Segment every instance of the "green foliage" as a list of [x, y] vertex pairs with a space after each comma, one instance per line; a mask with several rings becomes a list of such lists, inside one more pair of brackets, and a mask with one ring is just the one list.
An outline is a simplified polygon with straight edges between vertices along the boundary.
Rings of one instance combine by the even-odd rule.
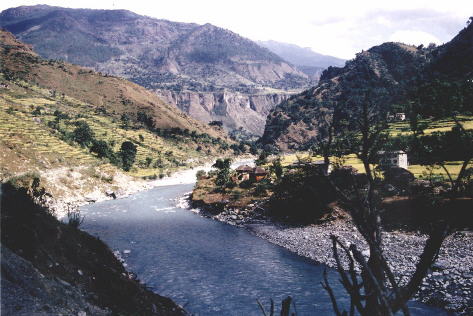
[[262, 151], [259, 156], [255, 161], [255, 164], [258, 166], [260, 166], [268, 163], [268, 158], [269, 154], [265, 151]]
[[270, 172], [274, 174], [275, 175], [277, 179], [281, 179], [281, 178], [283, 174], [283, 168], [282, 166], [280, 157], [276, 158], [278, 159], [273, 160], [270, 167], [269, 168]]
[[223, 188], [230, 184], [230, 171], [231, 161], [230, 157], [225, 159], [217, 159], [215, 163], [211, 166], [217, 169], [217, 176], [215, 182], [215, 184], [221, 188]]
[[213, 126], [220, 127], [220, 129], [223, 125], [223, 122], [221, 121], [212, 121], [208, 123], [209, 126]]
[[84, 221], [85, 217], [81, 215], [80, 210], [77, 208], [76, 208], [69, 206], [68, 210], [67, 211], [68, 225], [76, 229], [78, 229], [80, 226]]
[[32, 115], [37, 116], [39, 116], [43, 113], [41, 112], [44, 108], [40, 106], [37, 106], [33, 112], [32, 111]]
[[130, 116], [129, 118], [128, 114], [124, 113], [125, 114], [122, 114], [120, 119], [121, 121], [121, 128], [126, 129], [126, 130], [130, 128]]
[[95, 140], [94, 138], [92, 145], [90, 149], [91, 152], [96, 153], [99, 158], [108, 158], [112, 163], [116, 163], [116, 158], [114, 153], [112, 149], [109, 144], [105, 141], [101, 140]]
[[206, 177], [207, 177], [207, 173], [203, 170], [198, 170], [196, 174], [197, 181], [198, 180], [200, 180]]
[[88, 147], [94, 141], [94, 137], [95, 137], [94, 133], [88, 124], [84, 121], [77, 121], [76, 123], [76, 127], [73, 132], [72, 136], [73, 140], [80, 144], [82, 146]]
[[318, 168], [310, 165], [285, 174], [282, 178], [275, 186], [273, 190], [274, 192], [270, 200], [270, 208], [271, 215], [279, 218], [283, 218], [292, 221], [306, 223], [313, 223], [326, 212], [328, 204], [336, 199], [335, 193], [332, 188], [328, 185], [325, 177]]
[[122, 162], [122, 166], [123, 170], [128, 171], [129, 171], [135, 161], [137, 150], [137, 149], [136, 145], [129, 141], [126, 141], [122, 143], [119, 154], [121, 158]]

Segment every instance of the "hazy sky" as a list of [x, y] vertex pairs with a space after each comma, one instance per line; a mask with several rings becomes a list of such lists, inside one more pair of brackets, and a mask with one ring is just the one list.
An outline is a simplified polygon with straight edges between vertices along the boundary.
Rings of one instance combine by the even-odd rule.
[[314, 51], [347, 59], [353, 58], [355, 53], [386, 41], [400, 41], [410, 44], [428, 44], [432, 42], [439, 44], [448, 41], [464, 27], [469, 17], [473, 15], [473, 0], [396, 0], [392, 1], [374, 0], [271, 0], [240, 0], [234, 1], [226, 0], [136, 0], [132, 1], [122, 0], [41, 1], [1, 0], [0, 10], [23, 5], [45, 4], [77, 8], [127, 9], [143, 15], [181, 22], [210, 23], [230, 30], [254, 40], [273, 40], [295, 44], [304, 47], [311, 47]]

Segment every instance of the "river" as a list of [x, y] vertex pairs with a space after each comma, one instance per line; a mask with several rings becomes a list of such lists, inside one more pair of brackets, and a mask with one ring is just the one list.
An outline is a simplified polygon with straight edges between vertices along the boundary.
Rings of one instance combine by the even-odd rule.
[[[244, 229], [221, 223], [198, 215], [182, 207], [182, 197], [193, 189], [193, 183], [183, 183], [161, 186], [138, 193], [126, 198], [106, 201], [81, 207], [85, 220], [82, 228], [92, 234], [100, 237], [114, 250], [119, 251], [127, 265], [127, 269], [136, 273], [139, 279], [144, 282], [156, 292], [172, 299], [194, 315], [262, 315], [256, 302], [258, 298], [268, 310], [270, 299], [273, 298], [279, 310], [281, 300], [288, 295], [294, 298], [298, 315], [333, 315], [332, 307], [328, 296], [322, 288], [320, 284], [324, 267], [255, 236]], [[410, 305], [412, 315], [446, 315], [445, 312], [413, 301]], [[331, 282], [341, 302], [347, 303], [347, 298], [338, 281], [336, 271], [328, 270]]]

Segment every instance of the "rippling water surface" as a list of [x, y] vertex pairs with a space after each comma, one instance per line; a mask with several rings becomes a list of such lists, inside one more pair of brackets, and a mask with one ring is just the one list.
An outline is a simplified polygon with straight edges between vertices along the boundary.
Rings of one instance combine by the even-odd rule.
[[[127, 268], [137, 274], [139, 278], [158, 293], [171, 298], [195, 315], [262, 315], [256, 303], [257, 298], [266, 306], [269, 307], [269, 298], [273, 298], [278, 305], [285, 296], [290, 295], [295, 299], [298, 315], [333, 315], [332, 308], [328, 297], [320, 284], [324, 267], [313, 263], [286, 250], [254, 236], [245, 230], [208, 219], [177, 206], [181, 197], [192, 190], [193, 184], [176, 185], [159, 187], [122, 199], [93, 204], [82, 207], [82, 212], [86, 217], [83, 228], [94, 235], [98, 235], [103, 240], [114, 250], [118, 250], [126, 261]], [[412, 303], [412, 315], [446, 315], [442, 311], [417, 303]], [[342, 301], [347, 301], [338, 282], [336, 272], [330, 269], [330, 276], [335, 290]]]

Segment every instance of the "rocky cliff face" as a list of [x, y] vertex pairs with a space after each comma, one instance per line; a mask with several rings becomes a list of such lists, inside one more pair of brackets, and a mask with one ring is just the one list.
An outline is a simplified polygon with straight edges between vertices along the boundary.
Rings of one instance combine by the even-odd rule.
[[[269, 50], [232, 32], [209, 24], [201, 25], [186, 23], [179, 23], [142, 16], [123, 10], [103, 10], [73, 9], [45, 6], [9, 8], [0, 14], [0, 25], [13, 33], [22, 41], [32, 45], [41, 56], [53, 59], [60, 59], [77, 64], [92, 67], [96, 70], [129, 79], [151, 90], [168, 90], [178, 98], [186, 99], [191, 92], [197, 92], [197, 95], [209, 92], [220, 94], [224, 91], [238, 92], [250, 99], [254, 97], [259, 98], [259, 94], [266, 89], [276, 89], [281, 94], [288, 94], [287, 90], [300, 89], [312, 85], [308, 76]], [[244, 128], [255, 130], [243, 121], [232, 117], [224, 117], [223, 122], [241, 121]], [[209, 120], [219, 119], [221, 115], [215, 115], [209, 112]], [[239, 103], [237, 99], [233, 107], [238, 109]], [[214, 106], [203, 102], [204, 108]], [[257, 116], [266, 115], [255, 110]], [[250, 117], [248, 121], [253, 122], [254, 118]], [[205, 108], [199, 112], [207, 112]]]
[[181, 92], [177, 92], [166, 90], [156, 90], [157, 95], [166, 102], [174, 105], [191, 116], [201, 121], [207, 122], [215, 120], [222, 121], [225, 126], [230, 129], [237, 129], [241, 127], [254, 134], [259, 135], [263, 134], [266, 117], [274, 106], [286, 100], [289, 96], [288, 94], [280, 94], [276, 93], [270, 94], [246, 94], [233, 91], [213, 92], [197, 92], [191, 91]]

